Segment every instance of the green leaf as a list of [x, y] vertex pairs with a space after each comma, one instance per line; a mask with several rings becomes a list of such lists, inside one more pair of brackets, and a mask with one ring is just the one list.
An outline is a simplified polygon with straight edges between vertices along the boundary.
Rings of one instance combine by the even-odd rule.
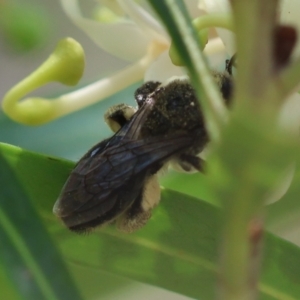
[[[152, 218], [146, 226], [138, 232], [133, 234], [123, 234], [118, 232], [112, 227], [107, 227], [87, 236], [77, 235], [67, 230], [52, 214], [52, 207], [72, 165], [68, 162], [33, 153], [11, 146], [2, 144], [0, 148], [2, 154], [13, 169], [19, 181], [23, 183], [31, 197], [32, 203], [38, 210], [40, 215], [62, 251], [65, 258], [71, 265], [79, 267], [85, 272], [105, 271], [181, 293], [197, 299], [213, 299], [215, 291], [218, 256], [218, 247], [219, 233], [222, 222], [222, 211], [211, 205], [192, 197], [169, 190], [162, 190], [162, 202], [155, 210]], [[298, 299], [300, 292], [299, 277], [300, 279], [300, 248], [266, 232], [265, 249], [261, 280], [259, 285], [260, 299]], [[93, 287], [98, 290], [101, 296], [102, 287], [96, 280]], [[52, 186], [47, 191], [41, 199], [41, 191], [48, 186]], [[52, 193], [47, 192], [52, 189]]]
[[[15, 175], [11, 167], [0, 151], [0, 180], [1, 184], [0, 197], [1, 201], [0, 208], [0, 238], [1, 242], [0, 253], [0, 261], [10, 279], [14, 284], [17, 291], [22, 297], [22, 299], [73, 299], [81, 299], [63, 263], [59, 254], [50, 238], [48, 233], [28, 197], [23, 190], [22, 185]], [[0, 291], [10, 293], [7, 289], [6, 284], [2, 286]], [[17, 163], [12, 168], [18, 168]], [[3, 147], [4, 151], [8, 149]], [[30, 173], [30, 169], [26, 172]]]
[[170, 170], [167, 175], [162, 177], [160, 181], [161, 185], [164, 187], [198, 198], [215, 205], [219, 206], [220, 204], [216, 198], [215, 194], [211, 187], [208, 176], [202, 173], [198, 173], [188, 174], [180, 173]]

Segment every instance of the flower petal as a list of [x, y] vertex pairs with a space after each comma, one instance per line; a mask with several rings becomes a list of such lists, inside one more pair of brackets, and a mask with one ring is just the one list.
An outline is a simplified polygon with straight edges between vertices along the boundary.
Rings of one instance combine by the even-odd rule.
[[[299, 16], [300, 6], [300, 1], [298, 0], [283, 0], [281, 3], [281, 9], [280, 16], [281, 22], [291, 25], [295, 26], [298, 33], [300, 32], [300, 20]], [[299, 39], [294, 52], [295, 57], [300, 55], [300, 43]]]
[[[228, 13], [229, 14], [231, 10], [228, 0], [200, 0], [200, 7], [204, 9], [205, 9], [208, 14], [220, 13], [224, 14]], [[234, 39], [234, 34], [226, 29], [216, 28], [216, 30], [218, 34], [222, 40], [225, 46], [227, 53], [231, 56], [236, 52], [235, 48]]]
[[197, 0], [186, 0], [184, 1], [189, 14], [192, 19], [196, 18], [203, 14], [205, 12], [200, 8], [199, 7], [199, 1]]
[[159, 22], [148, 12], [141, 6], [131, 0], [118, 0], [119, 5], [121, 6], [123, 10], [127, 13], [131, 20], [135, 22], [137, 26], [143, 30], [145, 34], [149, 36], [149, 38], [165, 44], [169, 43], [169, 38], [165, 30]]
[[211, 69], [220, 71], [224, 71], [225, 67], [225, 62], [228, 57], [224, 47], [224, 44], [220, 37], [215, 37], [217, 38], [210, 39], [204, 49], [204, 53], [207, 57], [208, 62]]
[[143, 33], [144, 32], [132, 22], [124, 20], [113, 23], [102, 23], [82, 17], [77, 0], [60, 0], [60, 1], [65, 12], [72, 21], [81, 29], [99, 46], [106, 51], [115, 56], [128, 61], [134, 61], [142, 57], [146, 53], [148, 44], [152, 40]]
[[157, 81], [164, 82], [170, 78], [174, 76], [181, 76], [186, 74], [185, 69], [182, 67], [178, 67], [174, 65], [171, 61], [168, 51], [169, 50], [166, 50], [149, 66], [146, 72], [144, 77], [144, 81]]
[[281, 109], [280, 115], [279, 118], [279, 124], [289, 132], [293, 133], [296, 137], [297, 136], [299, 135], [300, 123], [300, 96], [298, 93], [294, 93], [286, 100]]
[[275, 188], [267, 195], [266, 199], [265, 204], [271, 204], [279, 200], [285, 195], [289, 188], [291, 184], [295, 174], [295, 164], [293, 163], [285, 170], [283, 170], [282, 174], [282, 178]]

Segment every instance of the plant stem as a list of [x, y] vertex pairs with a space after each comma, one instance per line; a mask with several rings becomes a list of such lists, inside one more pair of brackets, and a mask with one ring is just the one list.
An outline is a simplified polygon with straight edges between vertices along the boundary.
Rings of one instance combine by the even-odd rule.
[[[262, 225], [258, 226], [258, 229], [253, 231], [251, 227], [262, 213], [262, 200], [255, 200], [256, 190], [253, 181], [253, 173], [246, 174], [251, 170], [251, 162], [246, 161], [240, 167], [240, 185], [228, 193], [225, 205], [225, 225], [223, 239], [223, 245], [221, 249], [221, 270], [219, 299], [232, 300], [252, 300], [257, 299], [257, 288], [259, 276], [260, 246], [262, 239], [262, 234], [258, 234], [257, 238], [253, 238], [253, 232], [261, 233]], [[248, 110], [252, 111], [254, 118], [263, 118], [265, 110], [269, 105], [269, 99], [266, 91], [266, 87], [272, 75], [272, 36], [275, 25], [278, 0], [268, 0], [231, 0], [232, 5], [235, 27], [239, 69], [237, 78], [234, 103], [237, 112]], [[233, 174], [237, 179], [239, 174]], [[246, 117], [252, 115], [248, 113]]]
[[274, 0], [264, 0], [266, 1], [255, 0], [251, 1], [247, 0], [231, 0], [234, 14], [235, 29], [236, 35], [236, 42], [238, 57], [239, 70], [236, 85], [236, 98], [238, 102], [247, 102], [256, 111], [266, 104], [261, 101], [266, 89], [267, 84], [272, 76], [272, 57], [273, 35], [276, 19], [277, 7], [278, 1]]

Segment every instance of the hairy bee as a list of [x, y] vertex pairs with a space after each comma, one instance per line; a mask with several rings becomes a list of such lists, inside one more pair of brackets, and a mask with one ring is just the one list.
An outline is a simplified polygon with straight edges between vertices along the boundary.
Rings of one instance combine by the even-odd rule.
[[[144, 226], [150, 217], [152, 209], [160, 202], [160, 189], [157, 177], [157, 173], [165, 166], [171, 164], [176, 168], [188, 172], [203, 170], [203, 161], [198, 155], [209, 141], [201, 110], [193, 88], [187, 80], [176, 80], [164, 85], [159, 82], [147, 82], [134, 92], [138, 109], [122, 104], [112, 107], [105, 115], [105, 120], [115, 133], [112, 137], [101, 142], [88, 151], [79, 161], [70, 175], [53, 209], [54, 213], [62, 220], [69, 229], [79, 233], [88, 231], [100, 225], [115, 222], [119, 230], [126, 232], [132, 232]], [[232, 80], [228, 72], [222, 73], [215, 72], [213, 75], [227, 104], [232, 94]]]

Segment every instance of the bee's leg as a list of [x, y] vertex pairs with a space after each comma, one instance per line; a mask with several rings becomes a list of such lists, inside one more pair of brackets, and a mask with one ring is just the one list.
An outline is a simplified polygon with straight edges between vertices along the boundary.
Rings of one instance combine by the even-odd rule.
[[171, 163], [171, 167], [177, 171], [183, 172], [192, 173], [199, 171], [200, 172], [204, 172], [205, 170], [205, 161], [201, 158], [197, 156], [186, 154], [181, 154], [178, 159], [172, 161]]
[[129, 211], [117, 219], [116, 223], [117, 229], [125, 233], [131, 233], [143, 227], [151, 217], [151, 210], [147, 211], [139, 210], [134, 210], [134, 211], [130, 209]]
[[138, 107], [141, 107], [146, 99], [148, 95], [155, 91], [160, 84], [161, 86], [161, 82], [147, 81], [149, 82], [144, 83], [141, 87], [137, 89], [134, 96], [138, 105]]
[[137, 110], [133, 107], [125, 104], [119, 104], [111, 107], [107, 110], [104, 116], [105, 121], [113, 132], [116, 132], [125, 125], [126, 122], [130, 120], [130, 119], [136, 111]]
[[116, 224], [118, 229], [123, 232], [130, 233], [135, 231], [143, 227], [147, 222], [150, 218], [152, 214], [152, 209], [159, 203], [160, 199], [160, 188], [158, 180], [156, 175], [152, 175], [154, 176], [150, 177], [144, 186], [144, 188], [140, 195], [134, 202], [130, 208], [122, 215], [117, 219]]

